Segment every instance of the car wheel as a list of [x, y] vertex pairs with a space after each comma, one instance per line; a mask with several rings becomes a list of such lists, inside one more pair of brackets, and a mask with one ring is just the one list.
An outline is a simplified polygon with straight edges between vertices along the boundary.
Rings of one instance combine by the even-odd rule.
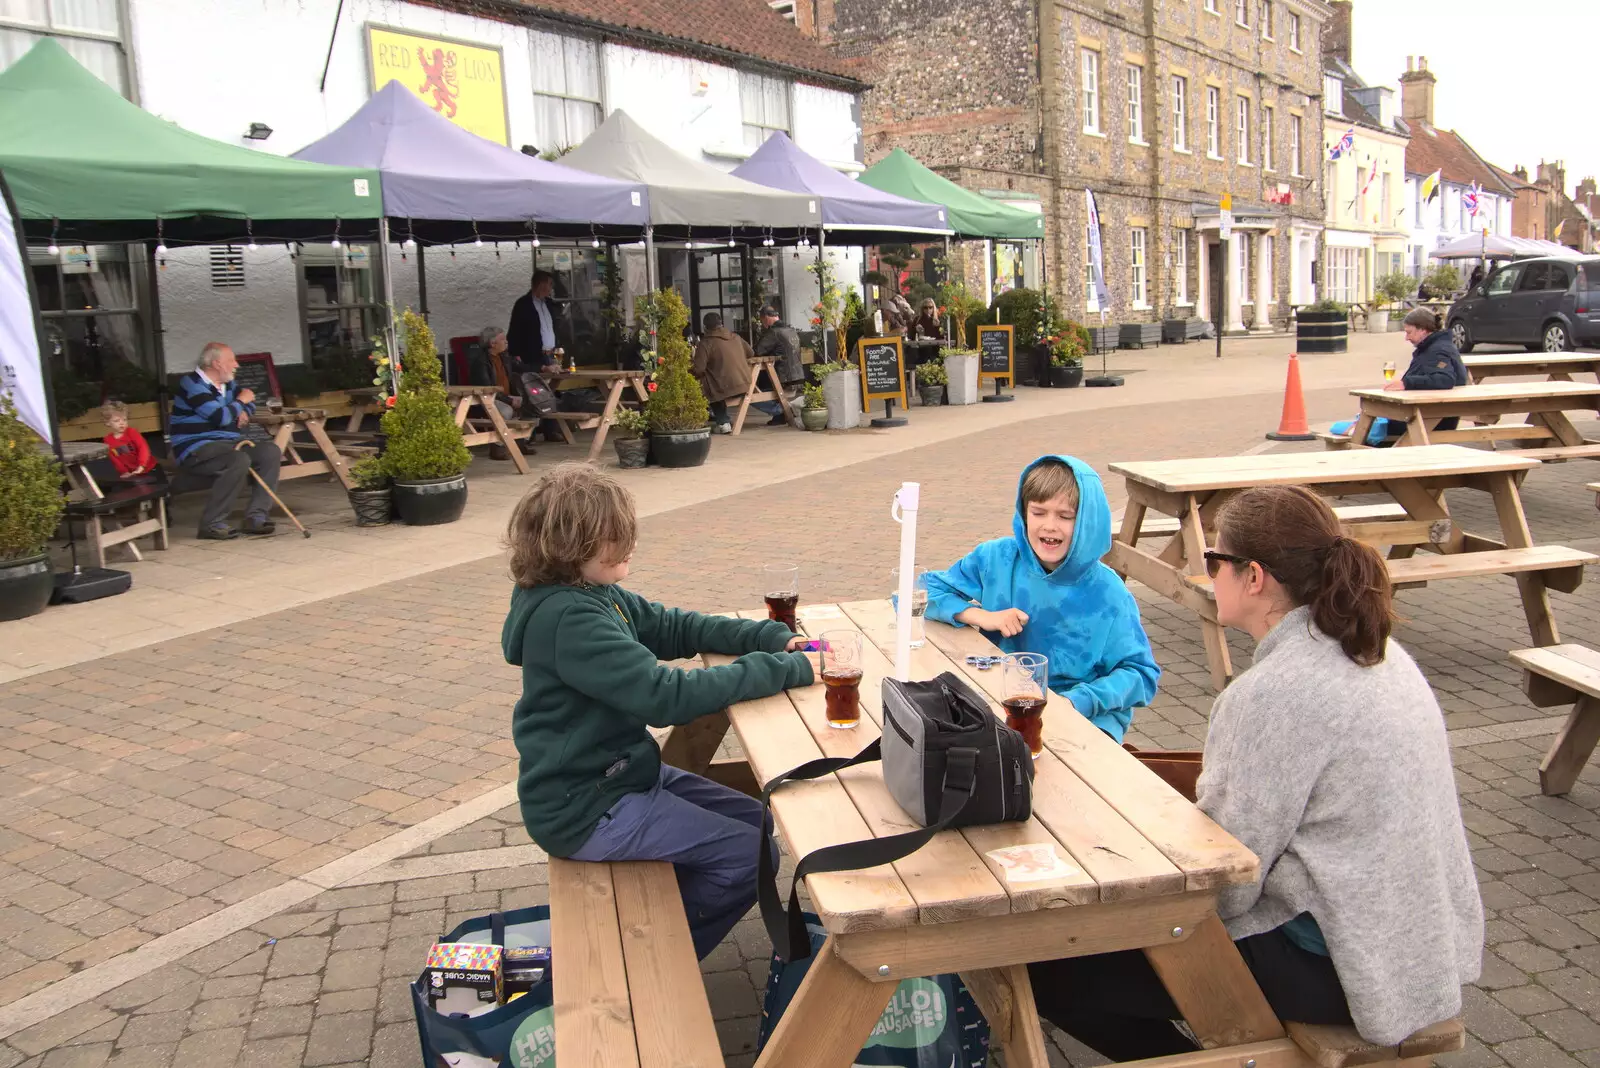
[[1546, 326], [1543, 335], [1543, 348], [1545, 352], [1556, 353], [1569, 351], [1572, 347], [1570, 335], [1566, 326], [1559, 322], [1552, 322]]
[[1463, 354], [1470, 353], [1474, 347], [1467, 327], [1464, 321], [1458, 320], [1450, 325], [1452, 339], [1458, 351]]

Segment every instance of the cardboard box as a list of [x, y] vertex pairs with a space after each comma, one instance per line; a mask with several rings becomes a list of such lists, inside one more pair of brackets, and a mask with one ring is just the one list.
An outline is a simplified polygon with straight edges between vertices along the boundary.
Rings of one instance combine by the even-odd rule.
[[502, 975], [502, 947], [467, 943], [435, 943], [430, 950], [425, 968], [429, 1005], [439, 1011], [438, 1003], [446, 998], [459, 1004], [459, 996], [451, 997], [452, 990], [470, 991], [477, 1003], [498, 1004], [503, 998]]

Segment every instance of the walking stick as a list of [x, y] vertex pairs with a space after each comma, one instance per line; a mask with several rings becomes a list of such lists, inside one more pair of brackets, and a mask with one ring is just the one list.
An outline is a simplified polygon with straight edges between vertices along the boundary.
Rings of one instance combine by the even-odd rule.
[[[311, 534], [252, 466], [248, 468], [249, 474], [301, 533], [304, 538], [309, 538]], [[235, 451], [247, 447], [251, 447], [253, 443], [246, 439], [242, 439], [235, 447]]]

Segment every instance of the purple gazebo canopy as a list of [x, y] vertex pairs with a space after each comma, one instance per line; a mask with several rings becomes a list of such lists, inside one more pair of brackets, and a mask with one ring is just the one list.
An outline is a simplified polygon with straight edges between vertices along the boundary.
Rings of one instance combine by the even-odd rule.
[[648, 195], [644, 185], [599, 177], [523, 154], [473, 134], [440, 116], [398, 82], [389, 82], [338, 128], [293, 155], [295, 159], [374, 168], [381, 173], [384, 211], [400, 236], [411, 227], [434, 240], [459, 239], [477, 231], [485, 236], [528, 237], [531, 225], [549, 236], [589, 235], [592, 227], [600, 235], [637, 237], [649, 221]]
[[873, 238], [891, 240], [917, 234], [948, 235], [951, 231], [942, 206], [911, 200], [854, 181], [802, 150], [782, 132], [773, 133], [750, 158], [732, 172], [735, 176], [774, 188], [813, 195], [820, 199], [824, 228], [829, 231], [862, 232], [850, 234], [848, 243], [881, 243]]

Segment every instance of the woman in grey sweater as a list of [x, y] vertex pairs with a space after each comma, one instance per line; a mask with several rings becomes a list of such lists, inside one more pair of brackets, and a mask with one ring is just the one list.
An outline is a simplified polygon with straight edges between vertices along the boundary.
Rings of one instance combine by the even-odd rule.
[[[1247, 631], [1258, 641], [1256, 660], [1214, 703], [1198, 791], [1198, 806], [1260, 857], [1260, 881], [1220, 892], [1219, 913], [1275, 1013], [1285, 1021], [1354, 1025], [1367, 1040], [1388, 1046], [1461, 1010], [1461, 985], [1478, 978], [1483, 941], [1482, 907], [1459, 811], [1442, 714], [1415, 661], [1389, 636], [1394, 622], [1386, 567], [1374, 549], [1344, 536], [1324, 500], [1301, 487], [1274, 486], [1245, 491], [1219, 515], [1217, 549], [1206, 554], [1221, 623]], [[1141, 953], [1124, 953], [1031, 965], [1040, 1014], [1114, 1061], [1192, 1052], [1194, 1044], [1168, 1022], [1179, 1013]]]

